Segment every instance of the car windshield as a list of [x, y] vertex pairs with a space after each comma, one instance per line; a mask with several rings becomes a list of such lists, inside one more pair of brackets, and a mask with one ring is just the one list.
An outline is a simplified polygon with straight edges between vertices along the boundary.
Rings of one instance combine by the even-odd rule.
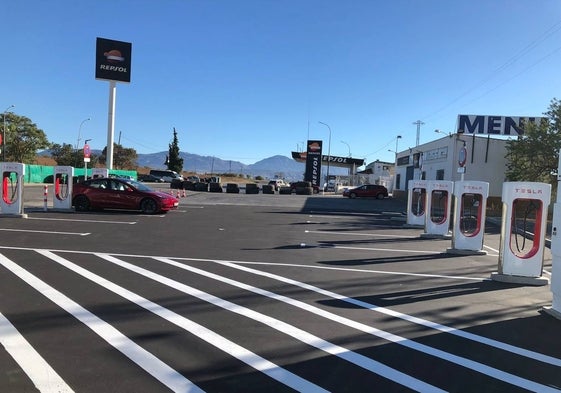
[[137, 190], [142, 191], [154, 191], [154, 190], [145, 184], [134, 180], [126, 179], [121, 179], [121, 180], [137, 189]]

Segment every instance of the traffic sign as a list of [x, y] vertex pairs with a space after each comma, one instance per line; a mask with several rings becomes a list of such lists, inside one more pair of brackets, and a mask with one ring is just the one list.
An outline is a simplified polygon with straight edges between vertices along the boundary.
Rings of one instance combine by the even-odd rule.
[[85, 144], [83, 150], [84, 158], [88, 158], [89, 160], [91, 153], [90, 148], [88, 144]]

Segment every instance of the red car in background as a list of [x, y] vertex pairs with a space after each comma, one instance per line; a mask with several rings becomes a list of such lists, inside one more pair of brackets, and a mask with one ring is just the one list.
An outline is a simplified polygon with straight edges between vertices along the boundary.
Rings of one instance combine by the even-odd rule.
[[138, 210], [146, 214], [153, 214], [161, 212], [166, 212], [177, 207], [180, 201], [171, 195], [166, 193], [154, 190], [142, 183], [127, 179], [111, 178], [95, 178], [79, 183], [73, 185], [73, 205], [76, 211], [87, 211], [91, 209], [115, 209]]
[[382, 199], [388, 197], [388, 192], [387, 188], [381, 185], [375, 185], [367, 184], [354, 188], [345, 190], [342, 195], [345, 197], [353, 198], [362, 197], [374, 197], [378, 199]]

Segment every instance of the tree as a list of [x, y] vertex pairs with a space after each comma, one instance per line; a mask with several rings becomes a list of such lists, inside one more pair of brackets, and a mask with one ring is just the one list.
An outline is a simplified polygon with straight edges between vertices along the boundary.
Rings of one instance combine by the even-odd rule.
[[183, 158], [181, 158], [179, 154], [180, 152], [179, 148], [178, 143], [177, 133], [174, 126], [173, 131], [173, 142], [169, 146], [169, 153], [167, 159], [167, 166], [169, 170], [177, 171], [177, 173], [181, 173], [183, 169]]
[[561, 103], [554, 98], [551, 103], [548, 111], [544, 114], [547, 120], [538, 124], [530, 123], [524, 127], [524, 134], [520, 136], [517, 140], [509, 140], [506, 145], [507, 153], [506, 152], [507, 166], [506, 176], [508, 181], [530, 181], [548, 183], [555, 189], [557, 185], [556, 176], [558, 165], [559, 151], [561, 147]]
[[37, 150], [48, 148], [50, 144], [44, 131], [40, 129], [28, 118], [24, 116], [19, 116], [13, 113], [3, 113], [1, 126], [4, 127], [5, 123], [5, 151], [3, 154], [7, 162], [32, 163], [35, 161]]
[[[132, 148], [126, 148], [119, 144], [114, 143], [113, 156], [113, 164], [116, 169], [125, 169], [134, 170], [137, 166], [137, 160], [138, 156], [136, 150]], [[104, 165], [106, 165], [107, 146], [105, 147], [102, 152], [99, 158], [99, 162]]]
[[[82, 149], [77, 150], [70, 144], [63, 143], [63, 145], [57, 144], [53, 144], [51, 147], [51, 158], [55, 160], [59, 166], [65, 166], [82, 167], [84, 164], [83, 158], [84, 158]], [[93, 167], [97, 164], [98, 160], [98, 156], [92, 153], [90, 157], [90, 162], [87, 166]]]

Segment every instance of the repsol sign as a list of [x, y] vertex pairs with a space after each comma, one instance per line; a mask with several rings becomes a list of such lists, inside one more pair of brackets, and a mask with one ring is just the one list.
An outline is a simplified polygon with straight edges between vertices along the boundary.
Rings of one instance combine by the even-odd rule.
[[527, 123], [538, 123], [542, 121], [547, 121], [546, 118], [540, 117], [522, 117], [500, 116], [468, 115], [459, 115], [457, 131], [472, 134], [484, 134], [507, 135], [511, 135], [516, 136], [524, 134], [524, 128]]
[[345, 164], [349, 163], [349, 158], [347, 157], [343, 157], [331, 156], [323, 155], [322, 160], [330, 163], [336, 163]]
[[304, 180], [311, 182], [313, 186], [319, 187], [321, 184], [321, 170], [322, 148], [322, 140], [308, 140], [307, 143], [306, 169], [304, 177]]
[[101, 38], [97, 38], [96, 47], [96, 70], [95, 77], [96, 79], [116, 81], [129, 83], [131, 74], [131, 63], [132, 43], [117, 41]]

